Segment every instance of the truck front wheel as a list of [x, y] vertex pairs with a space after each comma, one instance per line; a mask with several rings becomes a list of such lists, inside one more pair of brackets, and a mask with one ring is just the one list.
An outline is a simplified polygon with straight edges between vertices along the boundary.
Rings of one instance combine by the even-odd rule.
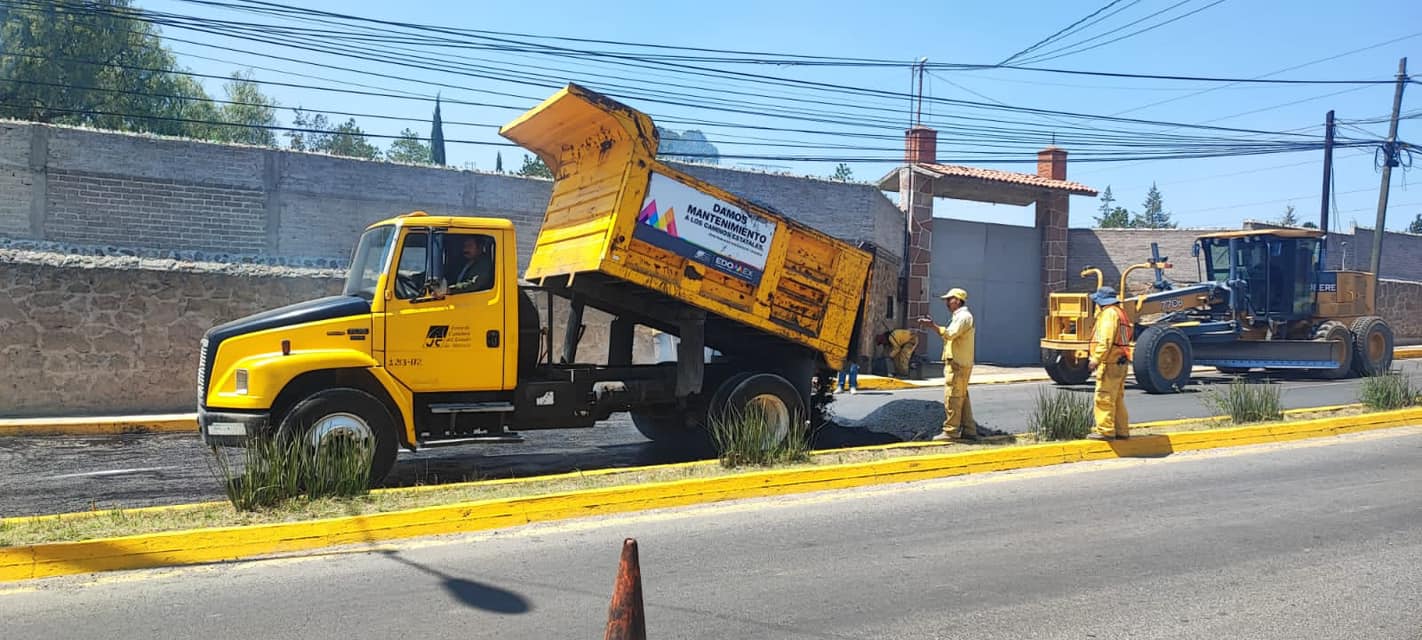
[[296, 438], [317, 451], [344, 438], [361, 445], [369, 459], [368, 486], [375, 487], [390, 473], [396, 459], [395, 424], [390, 412], [381, 401], [367, 392], [352, 388], [333, 388], [312, 394], [294, 406], [281, 420], [277, 433], [281, 439]]

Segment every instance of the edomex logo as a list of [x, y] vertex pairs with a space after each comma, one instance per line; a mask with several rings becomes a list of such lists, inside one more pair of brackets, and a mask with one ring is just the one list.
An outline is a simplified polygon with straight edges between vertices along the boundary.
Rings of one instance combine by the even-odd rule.
[[425, 348], [438, 348], [442, 346], [443, 342], [449, 335], [449, 325], [431, 325], [427, 332]]

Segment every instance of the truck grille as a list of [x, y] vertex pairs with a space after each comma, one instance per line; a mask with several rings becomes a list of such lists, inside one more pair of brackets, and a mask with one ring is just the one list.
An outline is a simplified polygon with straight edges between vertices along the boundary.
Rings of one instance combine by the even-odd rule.
[[197, 377], [198, 406], [201, 407], [205, 404], [208, 351], [209, 340], [205, 336], [200, 343], [198, 368]]

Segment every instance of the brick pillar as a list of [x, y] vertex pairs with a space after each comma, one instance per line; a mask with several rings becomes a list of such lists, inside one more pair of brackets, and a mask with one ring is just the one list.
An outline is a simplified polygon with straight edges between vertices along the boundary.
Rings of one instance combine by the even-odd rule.
[[[913, 165], [936, 163], [936, 131], [925, 127], [913, 127], [906, 132], [905, 147], [905, 167], [900, 169], [900, 208], [905, 214], [908, 239], [905, 258], [907, 272], [906, 311], [904, 322], [908, 328], [915, 327], [917, 318], [931, 315], [930, 273], [932, 253], [932, 220], [934, 191], [932, 177], [913, 170]], [[918, 351], [926, 351], [926, 344], [921, 340]]]
[[[1044, 311], [1050, 293], [1066, 290], [1067, 278], [1069, 196], [1064, 193], [1051, 192], [1036, 201], [1036, 226], [1040, 233], [1041, 251], [1041, 279], [1042, 289], [1040, 302]], [[1039, 176], [1056, 180], [1066, 180], [1067, 151], [1056, 147], [1049, 147], [1038, 152], [1037, 172]]]

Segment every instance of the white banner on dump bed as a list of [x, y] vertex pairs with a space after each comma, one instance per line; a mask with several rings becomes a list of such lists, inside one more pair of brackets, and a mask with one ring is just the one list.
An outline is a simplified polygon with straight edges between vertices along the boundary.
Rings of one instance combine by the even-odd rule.
[[752, 213], [740, 207], [713, 197], [666, 176], [652, 171], [646, 196], [639, 214], [634, 237], [752, 283], [758, 283], [763, 272], [776, 228], [775, 222]]

